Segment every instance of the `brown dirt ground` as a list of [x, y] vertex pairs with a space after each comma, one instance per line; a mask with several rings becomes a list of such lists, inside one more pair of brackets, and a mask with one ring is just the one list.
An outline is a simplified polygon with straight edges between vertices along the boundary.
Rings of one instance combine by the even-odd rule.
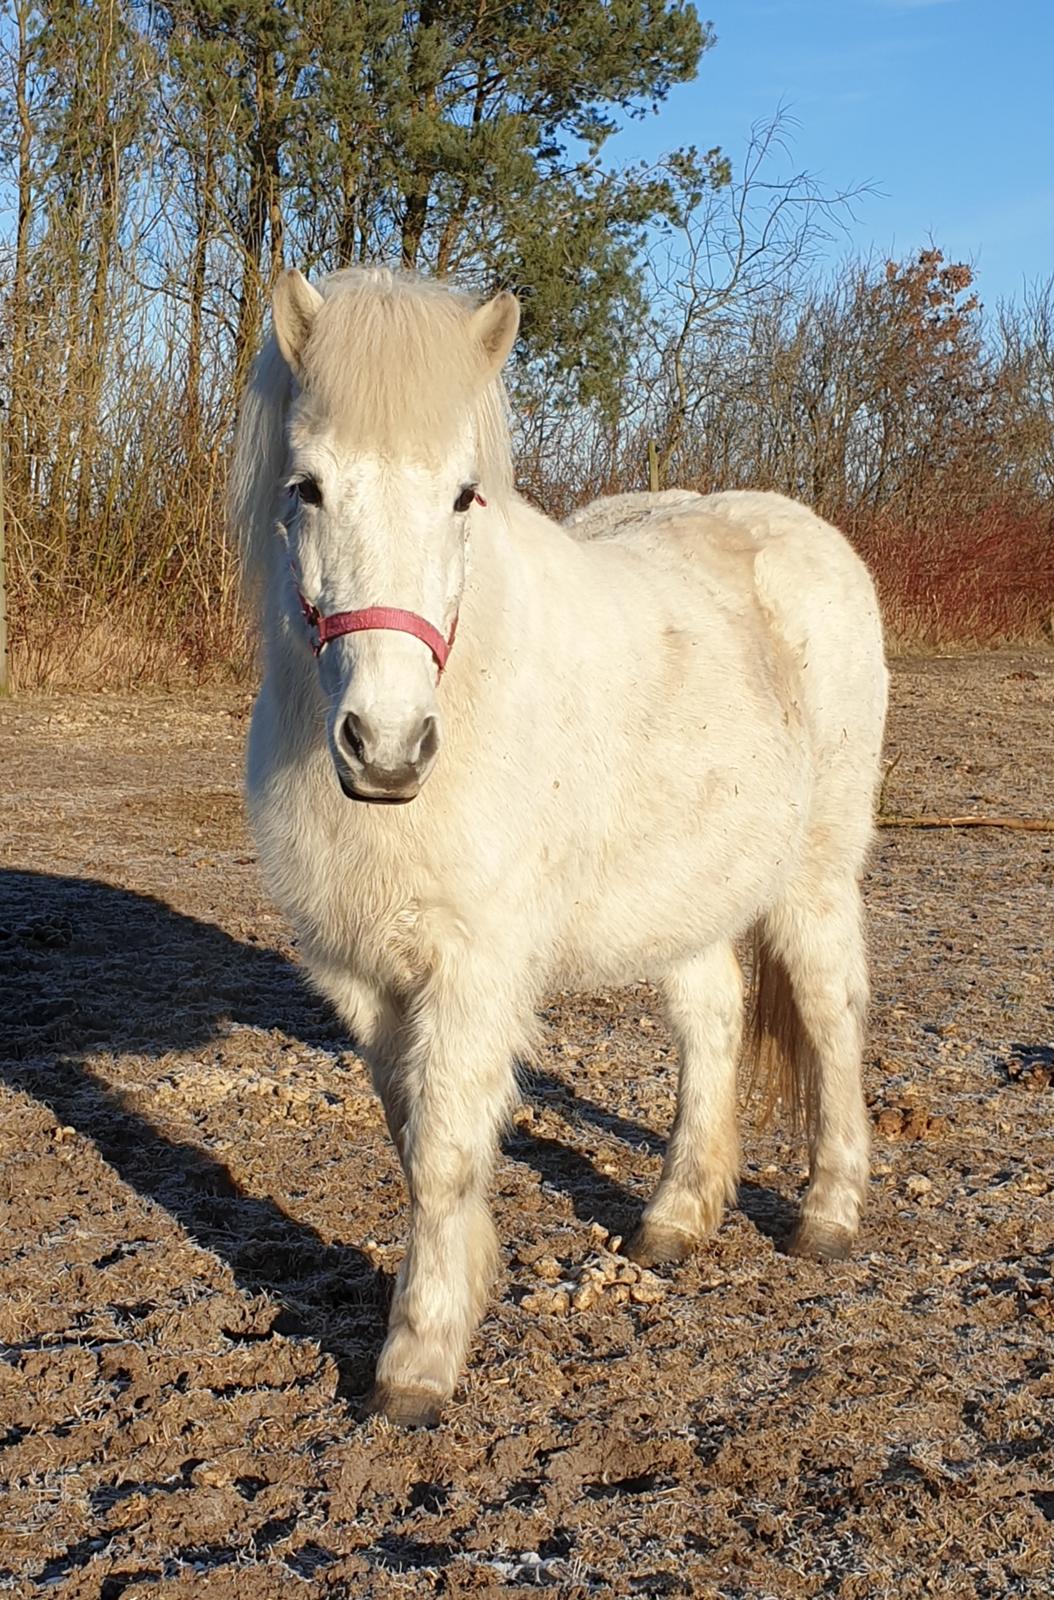
[[[607, 1234], [626, 1230], [655, 1178], [672, 1105], [675, 1063], [647, 990], [553, 999], [544, 1049], [499, 1171], [495, 1200], [507, 1264], [445, 1426], [427, 1435], [359, 1419], [406, 1221], [401, 1178], [361, 1065], [297, 976], [292, 940], [260, 889], [238, 797], [245, 697], [34, 699], [0, 708], [0, 1099], [0, 1591], [80, 1600], [526, 1594], [744, 1598], [1048, 1595], [1054, 1581], [1054, 1005], [1048, 976], [1054, 834], [884, 831], [868, 879], [876, 986], [866, 1083], [875, 1121], [875, 1177], [864, 1237], [852, 1263], [821, 1267], [780, 1253], [803, 1180], [801, 1148], [778, 1130], [748, 1133], [740, 1201], [708, 1249], [655, 1282], [609, 1283], [588, 1308], [560, 1309], [591, 1266], [612, 1267]], [[903, 661], [895, 671], [888, 809], [1054, 813], [1054, 657]]]

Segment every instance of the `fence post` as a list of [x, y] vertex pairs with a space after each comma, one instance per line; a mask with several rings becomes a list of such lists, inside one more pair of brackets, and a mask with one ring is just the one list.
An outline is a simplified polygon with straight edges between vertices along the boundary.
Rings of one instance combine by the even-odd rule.
[[653, 438], [648, 440], [647, 452], [648, 462], [649, 490], [653, 493], [659, 492], [659, 466], [657, 441]]
[[4, 451], [5, 445], [4, 412], [0, 405], [0, 699], [10, 692], [9, 655], [7, 625], [7, 607], [5, 541]]

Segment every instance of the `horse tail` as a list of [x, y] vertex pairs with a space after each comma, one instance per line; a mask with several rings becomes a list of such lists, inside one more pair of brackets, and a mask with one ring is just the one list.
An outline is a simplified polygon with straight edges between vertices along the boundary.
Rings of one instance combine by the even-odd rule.
[[768, 1124], [778, 1105], [796, 1128], [804, 1124], [808, 1097], [808, 1075], [812, 1053], [787, 967], [759, 924], [755, 925], [748, 1025], [744, 1054], [747, 1071], [747, 1096], [760, 1104], [760, 1124]]

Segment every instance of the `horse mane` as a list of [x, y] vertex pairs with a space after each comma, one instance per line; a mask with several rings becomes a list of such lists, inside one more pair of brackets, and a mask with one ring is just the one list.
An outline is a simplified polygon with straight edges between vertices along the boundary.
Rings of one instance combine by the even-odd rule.
[[[514, 491], [505, 391], [499, 377], [480, 388], [480, 354], [468, 334], [468, 322], [479, 301], [443, 283], [387, 268], [353, 266], [330, 275], [319, 286], [324, 299], [304, 353], [305, 383], [302, 393], [308, 412], [315, 406], [346, 442], [396, 458], [439, 460], [468, 412], [475, 411], [480, 481], [488, 498], [500, 504]], [[274, 537], [288, 454], [286, 419], [297, 385], [271, 333], [254, 364], [239, 414], [229, 492], [230, 521], [239, 543], [244, 585], [257, 596], [266, 582], [278, 542]]]

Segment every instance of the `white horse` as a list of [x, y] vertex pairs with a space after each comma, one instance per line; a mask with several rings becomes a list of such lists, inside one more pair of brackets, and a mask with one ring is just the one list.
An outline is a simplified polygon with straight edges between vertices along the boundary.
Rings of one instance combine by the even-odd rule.
[[278, 281], [271, 339], [258, 360], [239, 424], [232, 504], [260, 600], [264, 674], [248, 745], [248, 800], [267, 882], [299, 932], [309, 976], [345, 1020], [370, 1067], [407, 1179], [412, 1217], [372, 1402], [401, 1422], [433, 1422], [453, 1391], [499, 1258], [486, 1195], [502, 1128], [516, 1100], [515, 1060], [530, 1049], [533, 1013], [546, 987], [659, 983], [680, 1057], [679, 1102], [661, 1179], [628, 1250], [641, 1263], [678, 1260], [715, 1229], [737, 1186], [736, 1072], [742, 1032], [742, 980], [732, 941], [755, 929], [759, 975], [754, 1034], [783, 1053], [782, 1100], [802, 1107], [811, 1169], [793, 1249], [821, 1257], [843, 1256], [856, 1232], [867, 1180], [869, 1136], [859, 1072], [868, 988], [859, 881], [871, 833], [887, 687], [878, 610], [868, 574], [841, 534], [799, 505], [773, 494], [626, 496], [587, 508], [569, 532], [515, 495], [499, 374], [518, 330], [519, 305], [506, 293], [479, 307], [442, 286], [378, 268], [337, 272], [317, 291], [296, 271]]

